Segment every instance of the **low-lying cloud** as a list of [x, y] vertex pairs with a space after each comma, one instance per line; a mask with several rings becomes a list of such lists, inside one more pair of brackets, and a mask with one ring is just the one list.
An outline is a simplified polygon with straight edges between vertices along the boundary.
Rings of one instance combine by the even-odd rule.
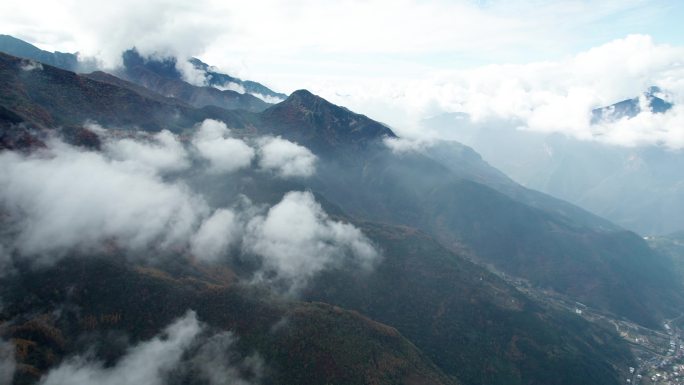
[[293, 177], [311, 177], [315, 172], [316, 157], [308, 148], [278, 137], [265, 137], [258, 140], [259, 167], [265, 170], [273, 171], [276, 175], [284, 178]]
[[228, 209], [217, 209], [210, 217], [205, 220], [191, 239], [191, 253], [203, 261], [214, 262], [225, 254], [230, 246], [235, 244], [239, 240], [238, 237], [241, 232], [240, 225], [235, 213]]
[[222, 85], [214, 85], [214, 87], [218, 89], [223, 91], [228, 90], [237, 92], [241, 94], [245, 94], [246, 92], [245, 87], [240, 84], [232, 82], [227, 82]]
[[53, 140], [49, 149], [26, 156], [11, 152], [0, 153], [0, 163], [4, 171], [0, 175], [0, 202], [7, 212], [16, 233], [12, 246], [23, 254], [38, 255], [59, 253], [75, 248], [93, 249], [108, 241], [135, 250], [157, 245], [161, 247], [170, 247], [184, 242], [200, 220], [209, 210], [202, 198], [194, 194], [182, 182], [167, 183], [147, 168], [109, 159], [100, 153], [77, 149]]
[[[229, 137], [231, 131], [221, 122], [208, 120], [198, 127], [188, 144], [168, 131], [152, 134], [140, 132], [113, 132], [94, 125], [90, 127], [102, 140], [102, 151], [95, 151], [71, 146], [55, 138], [47, 142], [47, 148], [26, 154], [9, 151], [0, 152], [0, 207], [3, 230], [0, 234], [0, 263], [4, 271], [10, 271], [15, 258], [24, 258], [39, 264], [50, 264], [73, 252], [88, 254], [115, 250], [156, 259], [168, 253], [187, 253], [206, 263], [225, 261], [242, 253], [257, 257], [262, 268], [255, 272], [255, 282], [276, 282], [288, 292], [296, 292], [315, 274], [327, 268], [349, 263], [365, 268], [370, 267], [380, 254], [371, 243], [354, 225], [330, 219], [310, 192], [294, 192], [286, 193], [281, 201], [272, 207], [253, 205], [247, 197], [238, 195], [225, 207], [211, 207], [204, 196], [192, 190], [185, 180], [198, 172], [208, 172], [203, 183], [213, 184], [211, 178], [217, 178], [218, 186], [230, 179], [239, 184], [240, 178], [226, 179], [225, 173], [238, 167], [249, 167], [256, 157], [254, 172], [272, 172], [276, 178], [307, 177], [314, 174], [316, 158], [307, 148], [279, 137], [264, 137], [251, 140], [254, 149], [245, 140]], [[244, 157], [238, 162], [230, 150], [235, 143], [225, 141], [237, 141]]]
[[248, 223], [243, 247], [249, 252], [264, 257], [265, 271], [256, 279], [268, 279], [268, 273], [275, 273], [277, 279], [283, 279], [289, 283], [291, 292], [304, 286], [309, 279], [322, 270], [348, 263], [354, 263], [363, 268], [370, 268], [379, 256], [378, 251], [359, 229], [350, 224], [332, 220], [315, 200], [311, 192], [289, 192], [283, 198], [281, 202], [270, 208], [266, 214], [252, 218]]
[[[187, 152], [182, 144], [176, 136], [167, 130], [164, 130], [156, 134], [145, 137], [116, 139], [106, 138], [104, 145], [104, 150], [112, 159], [120, 161], [127, 162], [133, 166], [140, 166], [149, 168], [152, 172], [169, 172], [187, 169], [190, 165]], [[90, 129], [100, 133], [106, 135], [106, 130], [91, 124]]]
[[232, 172], [244, 168], [249, 167], [255, 155], [255, 150], [241, 139], [230, 137], [231, 133], [225, 123], [216, 120], [206, 119], [198, 128], [192, 143], [196, 148], [200, 156], [209, 162], [211, 171], [215, 173], [221, 173]]
[[191, 345], [203, 329], [193, 312], [189, 312], [184, 316], [167, 327], [162, 334], [148, 341], [143, 342], [132, 348], [113, 367], [105, 367], [104, 363], [79, 356], [69, 359], [57, 367], [49, 371], [40, 381], [41, 385], [60, 385], [67, 384], [80, 385], [93, 384], [108, 385], [131, 384], [158, 385], [167, 383], [166, 377], [179, 363], [183, 354]]

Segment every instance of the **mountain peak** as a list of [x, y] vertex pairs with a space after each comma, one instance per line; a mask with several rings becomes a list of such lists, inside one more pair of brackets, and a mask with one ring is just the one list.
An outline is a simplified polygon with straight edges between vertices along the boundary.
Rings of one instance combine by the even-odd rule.
[[362, 146], [384, 137], [397, 137], [390, 128], [361, 114], [357, 114], [344, 107], [336, 105], [305, 89], [301, 89], [294, 92], [284, 101], [264, 111], [262, 117], [269, 128], [275, 133], [303, 143], [311, 147], [325, 152], [332, 148], [337, 148], [343, 145]]
[[343, 107], [337, 106], [329, 102], [323, 98], [305, 89], [300, 89], [293, 92], [282, 104], [289, 105], [298, 106], [310, 109], [317, 105], [321, 105], [327, 108], [345, 108]]
[[288, 99], [312, 99], [316, 98], [325, 100], [324, 99], [312, 93], [306, 89], [300, 89], [293, 92]]

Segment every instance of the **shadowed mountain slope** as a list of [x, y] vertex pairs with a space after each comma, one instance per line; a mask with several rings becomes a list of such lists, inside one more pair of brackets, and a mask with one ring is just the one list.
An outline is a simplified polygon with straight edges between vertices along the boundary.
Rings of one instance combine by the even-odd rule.
[[[4, 304], [0, 318], [7, 326], [2, 331], [3, 337], [12, 338], [21, 346], [15, 384], [32, 383], [51, 366], [72, 355], [86, 353], [83, 349], [96, 347], [91, 353], [105, 361], [114, 362], [123, 355], [128, 345], [151, 338], [189, 309], [196, 311], [198, 319], [217, 331], [232, 331], [237, 337], [237, 354], [246, 357], [257, 352], [265, 361], [263, 384], [295, 383], [300, 384], [459, 384], [455, 380], [448, 378], [394, 329], [355, 313], [325, 304], [281, 300], [236, 284], [234, 276], [228, 269], [219, 270], [179, 263], [172, 271], [161, 270], [153, 266], [133, 266], [115, 256], [101, 258], [89, 257], [68, 259], [51, 268], [35, 269], [2, 280], [0, 291]], [[183, 383], [202, 384], [201, 378], [189, 377]]]

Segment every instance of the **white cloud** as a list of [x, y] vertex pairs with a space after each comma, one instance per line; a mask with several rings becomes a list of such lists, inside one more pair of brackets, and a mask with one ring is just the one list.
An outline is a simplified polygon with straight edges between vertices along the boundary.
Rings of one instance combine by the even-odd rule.
[[629, 147], [643, 145], [659, 145], [673, 149], [684, 149], [684, 105], [677, 105], [665, 114], [653, 113], [647, 110], [643, 111], [635, 117], [630, 119], [625, 118], [609, 123], [600, 123], [591, 127], [592, 135], [596, 135], [593, 139], [612, 144]]
[[30, 255], [48, 254], [52, 257], [73, 248], [95, 248], [109, 240], [124, 248], [134, 250], [155, 246], [163, 248], [185, 243], [207, 211], [206, 203], [181, 183], [164, 182], [159, 176], [142, 167], [131, 167], [128, 163], [109, 160], [101, 153], [79, 150], [56, 141], [49, 143], [49, 149], [26, 156], [11, 152], [0, 153], [0, 165], [4, 171], [0, 175], [0, 202], [9, 216], [8, 221], [16, 233], [13, 246], [23, 254]]
[[383, 138], [383, 142], [392, 152], [396, 154], [400, 154], [414, 152], [420, 152], [431, 145], [432, 141], [429, 139], [417, 138], [419, 139], [409, 138], [393, 138], [387, 137]]
[[187, 152], [176, 136], [167, 130], [164, 130], [147, 138], [143, 137], [117, 139], [108, 137], [106, 130], [96, 129], [95, 131], [105, 138], [103, 149], [111, 158], [120, 161], [127, 162], [133, 166], [139, 166], [148, 168], [155, 172], [165, 172], [178, 171], [186, 169], [190, 166]]
[[0, 383], [7, 384], [11, 384], [13, 379], [16, 368], [15, 353], [15, 348], [14, 344], [8, 341], [0, 340]]
[[468, 114], [475, 123], [486, 125], [493, 121], [507, 124], [512, 129], [519, 128], [542, 132], [560, 132], [583, 140], [595, 140], [624, 145], [646, 145], [659, 143], [674, 148], [682, 148], [679, 138], [684, 127], [680, 110], [676, 108], [664, 115], [645, 113], [637, 119], [610, 124], [590, 125], [591, 110], [639, 95], [654, 84], [670, 93], [675, 104], [684, 104], [684, 53], [684, 47], [653, 43], [651, 36], [633, 35], [594, 48], [564, 60], [515, 65], [492, 65], [466, 70], [441, 71], [423, 79], [371, 81], [363, 84], [344, 82], [326, 84], [316, 91], [333, 101], [387, 122], [402, 136], [427, 138], [435, 133], [424, 131], [419, 123], [422, 119], [445, 112], [460, 112]]
[[229, 90], [237, 92], [241, 94], [245, 94], [246, 92], [245, 87], [240, 84], [232, 82], [228, 82], [220, 86], [213, 86], [216, 88], [220, 90]]
[[221, 256], [225, 254], [229, 247], [237, 241], [241, 231], [236, 215], [231, 210], [225, 209], [219, 209], [203, 222], [196, 234], [191, 239], [191, 252], [200, 259], [206, 261], [215, 261]]
[[41, 63], [33, 60], [22, 60], [22, 61], [21, 69], [24, 71], [43, 70], [43, 67]]
[[[200, 260], [211, 263], [227, 257], [231, 246], [259, 256], [265, 264], [259, 279], [269, 280], [273, 275], [292, 292], [298, 290], [315, 274], [326, 268], [348, 263], [368, 269], [379, 254], [360, 230], [351, 225], [330, 219], [310, 193], [291, 192], [265, 213], [263, 208], [254, 206], [249, 200], [236, 201], [234, 208], [211, 209], [203, 197], [190, 190], [183, 182], [183, 174], [164, 178], [160, 174], [186, 161], [186, 155], [176, 137], [167, 132], [151, 135], [138, 133], [124, 139], [115, 139], [115, 134], [93, 127], [105, 141], [103, 152], [78, 149], [55, 139], [47, 142], [48, 147], [27, 155], [8, 151], [0, 153], [0, 206], [5, 215], [2, 219], [3, 230], [0, 240], [0, 262], [5, 270], [12, 267], [12, 255], [48, 265], [73, 251], [99, 252], [115, 246], [122, 250], [156, 256], [170, 250], [188, 250]], [[259, 138], [261, 167], [269, 169], [284, 177], [312, 175], [315, 158], [306, 148], [280, 138]], [[199, 143], [224, 139], [227, 128], [220, 122], [207, 120], [194, 138]]]
[[[658, 40], [682, 41], [681, 12], [684, 6], [676, 2], [638, 0], [580, 1], [506, 1], [388, 0], [325, 2], [306, 0], [293, 3], [273, 0], [258, 1], [238, 7], [218, 0], [203, 0], [186, 5], [167, 0], [108, 2], [70, 0], [58, 3], [0, 2], [0, 21], [8, 32], [52, 50], [80, 51], [85, 55], [95, 55], [109, 65], [117, 65], [121, 51], [135, 45], [144, 55], [177, 55], [183, 77], [196, 84], [204, 84], [204, 74], [186, 67], [185, 57], [199, 56], [237, 76], [253, 78], [285, 90], [307, 88], [327, 98], [388, 123], [404, 136], [424, 136], [417, 122], [424, 117], [447, 111], [467, 112], [479, 123], [493, 118], [510, 120], [510, 125], [545, 132], [562, 132], [584, 139], [603, 140], [606, 126], [597, 129], [587, 126], [588, 109], [637, 95], [653, 83], [673, 92], [680, 101], [684, 87], [682, 47], [655, 43], [648, 37], [638, 35], [617, 39], [638, 31], [652, 31]], [[630, 145], [679, 136], [670, 130], [679, 124], [680, 118], [668, 118], [668, 135], [630, 135], [631, 140], [616, 140]], [[485, 65], [491, 63], [531, 63]], [[649, 120], [645, 128], [658, 122]], [[277, 101], [255, 94], [269, 102]]]
[[296, 143], [277, 137], [263, 137], [258, 140], [259, 168], [274, 171], [277, 175], [283, 178], [294, 177], [311, 177], [315, 172], [316, 156], [307, 148]]
[[68, 360], [48, 372], [40, 381], [40, 385], [61, 385], [65, 384], [80, 385], [88, 385], [92, 384], [107, 385], [133, 384], [150, 385], [161, 385], [167, 383], [166, 377], [178, 364], [183, 354], [202, 331], [202, 327], [198, 321], [194, 312], [190, 312], [167, 327], [162, 335], [141, 343], [130, 349], [113, 367], [105, 367], [102, 362], [91, 361], [84, 357], [78, 356]]
[[267, 103], [274, 104], [280, 103], [281, 102], [285, 100], [279, 97], [269, 95], [265, 95], [258, 93], [251, 93], [251, 95], [256, 97]]
[[53, 45], [58, 50], [69, 52], [79, 51], [86, 56], [97, 56], [108, 68], [121, 64], [121, 52], [134, 46], [144, 55], [175, 55], [184, 58], [199, 54], [227, 28], [218, 7], [211, 1], [192, 3], [180, 3], [170, 0], [154, 0], [143, 2], [123, 0], [117, 2], [65, 0], [57, 4], [47, 1], [39, 1], [30, 5], [20, 2], [3, 2], [0, 8], [3, 25], [7, 26], [6, 33], [15, 34], [36, 43]]
[[274, 273], [277, 279], [285, 280], [289, 286], [291, 293], [301, 289], [311, 277], [324, 269], [354, 262], [363, 268], [370, 268], [379, 256], [378, 251], [359, 229], [350, 224], [331, 220], [309, 192], [288, 192], [279, 203], [269, 209], [266, 215], [252, 218], [248, 223], [243, 245], [244, 250], [264, 257], [265, 271], [259, 279], [269, 279], [269, 273]]
[[183, 80], [193, 85], [202, 87], [208, 85], [207, 74], [204, 70], [195, 67], [193, 64], [186, 60], [181, 59], [176, 61], [176, 69], [181, 73]]
[[230, 131], [224, 123], [216, 120], [207, 119], [199, 126], [193, 139], [193, 143], [197, 150], [200, 156], [209, 161], [210, 165], [210, 171], [216, 173], [222, 173], [233, 172], [251, 165], [252, 160], [255, 155], [255, 151], [241, 139], [233, 138], [230, 137]]

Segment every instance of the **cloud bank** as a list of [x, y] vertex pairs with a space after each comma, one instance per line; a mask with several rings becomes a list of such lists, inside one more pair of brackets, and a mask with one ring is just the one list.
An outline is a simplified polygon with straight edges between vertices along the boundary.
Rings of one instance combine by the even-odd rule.
[[35, 263], [50, 264], [73, 252], [98, 253], [116, 250], [135, 255], [158, 257], [173, 252], [187, 253], [206, 263], [224, 261], [243, 252], [258, 257], [264, 268], [255, 272], [257, 282], [276, 282], [287, 291], [296, 292], [315, 274], [327, 268], [351, 263], [367, 269], [380, 255], [370, 241], [353, 225], [331, 220], [309, 192], [289, 192], [272, 208], [253, 205], [246, 196], [236, 196], [232, 207], [211, 207], [204, 196], [192, 190], [184, 181], [196, 173], [207, 173], [205, 184], [228, 180], [223, 173], [251, 166], [253, 157], [257, 159], [253, 172], [272, 172], [276, 178], [307, 177], [314, 174], [316, 158], [307, 148], [281, 138], [264, 137], [251, 140], [257, 151], [241, 139], [229, 137], [230, 131], [223, 122], [208, 120], [197, 127], [189, 143], [184, 144], [172, 133], [165, 131], [156, 134], [111, 131], [92, 125], [102, 140], [102, 151], [85, 150], [68, 145], [55, 138], [47, 142], [47, 148], [24, 154], [8, 151], [0, 152], [0, 207], [3, 230], [0, 234], [0, 265], [11, 269], [13, 258], [27, 258]]
[[48, 150], [27, 156], [9, 152], [0, 153], [0, 164], [4, 170], [0, 177], [0, 204], [5, 207], [17, 232], [13, 245], [21, 254], [38, 255], [63, 252], [75, 248], [96, 249], [106, 242], [112, 242], [132, 250], [140, 250], [152, 246], [166, 248], [183, 243], [193, 231], [201, 217], [209, 211], [205, 201], [194, 194], [182, 183], [167, 183], [147, 168], [148, 159], [134, 165], [109, 159], [100, 153], [79, 150], [54, 140]]
[[[508, 126], [512, 129], [522, 129], [545, 133], [562, 133], [576, 138], [626, 146], [659, 145], [677, 149], [684, 147], [684, 115], [681, 107], [684, 103], [684, 53], [684, 47], [655, 43], [651, 37], [644, 35], [631, 35], [591, 49], [561, 61], [552, 61], [515, 65], [490, 65], [467, 70], [441, 71], [423, 79], [388, 82], [382, 80], [361, 85], [328, 84], [317, 91], [325, 97], [390, 123], [398, 133], [408, 137], [424, 138], [443, 134], [426, 131], [419, 122], [423, 119], [447, 112], [465, 113], [474, 124]], [[645, 111], [635, 118], [590, 125], [592, 109], [639, 96], [654, 84], [668, 93], [676, 107], [664, 114], [655, 114]]]

